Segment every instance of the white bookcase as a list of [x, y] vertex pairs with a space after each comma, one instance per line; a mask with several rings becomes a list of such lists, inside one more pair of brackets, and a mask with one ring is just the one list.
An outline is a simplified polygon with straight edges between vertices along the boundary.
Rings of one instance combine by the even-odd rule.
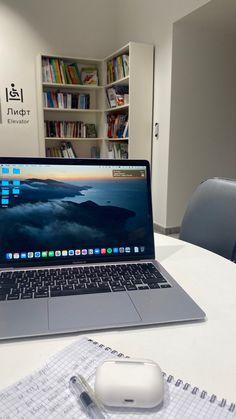
[[[131, 42], [125, 46], [104, 59], [99, 60], [74, 57], [63, 57], [59, 55], [54, 56], [45, 54], [39, 56], [37, 66], [38, 90], [38, 106], [40, 155], [45, 157], [47, 149], [60, 148], [63, 143], [71, 142], [77, 157], [86, 158], [94, 157], [95, 150], [103, 158], [115, 158], [125, 157], [124, 153], [120, 155], [120, 148], [127, 151], [128, 158], [138, 159], [142, 158], [151, 161], [153, 87], [153, 46], [148, 44]], [[80, 72], [82, 68], [97, 68], [98, 80], [98, 85], [68, 84], [63, 79], [59, 84], [57, 80], [48, 80], [41, 65], [47, 59], [59, 62], [63, 62], [66, 66], [71, 63], [77, 63]], [[45, 132], [45, 121], [83, 122], [85, 124], [96, 124], [96, 137], [82, 139], [81, 135], [73, 136], [59, 136], [54, 132]], [[63, 95], [89, 95], [89, 109], [82, 109], [61, 108], [45, 106], [45, 92], [55, 97], [59, 92]], [[107, 96], [107, 89], [112, 88], [116, 89], [116, 86], [128, 86], [128, 101], [123, 104], [110, 108]], [[108, 137], [108, 117], [117, 120], [121, 118], [128, 120], [128, 136], [121, 135], [121, 138]], [[129, 71], [125, 70], [124, 74], [119, 73], [114, 81], [108, 80], [108, 68], [115, 59], [123, 56], [129, 56]], [[115, 118], [119, 115], [126, 115], [122, 117]]]

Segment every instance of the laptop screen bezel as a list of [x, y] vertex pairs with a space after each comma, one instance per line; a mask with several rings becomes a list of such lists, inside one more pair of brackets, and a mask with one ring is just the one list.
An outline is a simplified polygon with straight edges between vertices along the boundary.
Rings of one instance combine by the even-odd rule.
[[77, 158], [73, 159], [59, 158], [29, 157], [0, 157], [0, 165], [9, 164], [34, 164], [63, 165], [79, 165], [102, 166], [142, 166], [146, 168], [147, 184], [147, 194], [149, 214], [150, 230], [152, 234], [149, 240], [149, 244], [150, 252], [136, 255], [126, 255], [125, 259], [118, 256], [108, 256], [104, 255], [101, 260], [92, 260], [91, 257], [84, 257], [76, 258], [71, 257], [66, 259], [54, 260], [35, 260], [31, 262], [29, 261], [14, 262], [14, 260], [8, 261], [5, 263], [0, 263], [0, 268], [16, 268], [20, 269], [26, 267], [35, 267], [40, 269], [43, 266], [79, 265], [84, 264], [97, 264], [106, 262], [107, 263], [145, 260], [154, 259], [155, 257], [153, 226], [152, 201], [151, 196], [151, 180], [150, 165], [147, 160], [131, 159], [126, 160], [108, 159], [83, 159]]

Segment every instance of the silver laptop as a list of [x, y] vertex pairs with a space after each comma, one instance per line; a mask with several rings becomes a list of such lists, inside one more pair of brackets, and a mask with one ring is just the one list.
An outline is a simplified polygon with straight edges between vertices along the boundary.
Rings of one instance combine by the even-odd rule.
[[118, 160], [19, 158], [0, 158], [1, 194], [0, 217], [0, 339], [132, 326], [138, 326], [205, 319], [205, 314], [199, 307], [161, 266], [155, 261], [149, 163], [142, 160]]

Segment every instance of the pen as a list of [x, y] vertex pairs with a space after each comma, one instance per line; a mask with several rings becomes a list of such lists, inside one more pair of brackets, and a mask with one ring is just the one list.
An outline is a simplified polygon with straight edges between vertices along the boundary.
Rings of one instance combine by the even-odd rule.
[[105, 417], [101, 411], [100, 407], [99, 407], [92, 390], [84, 378], [80, 375], [75, 375], [77, 376], [72, 376], [69, 381], [69, 387], [71, 391], [76, 397], [78, 401], [82, 406], [87, 413], [89, 417], [93, 418], [94, 419], [105, 419]]

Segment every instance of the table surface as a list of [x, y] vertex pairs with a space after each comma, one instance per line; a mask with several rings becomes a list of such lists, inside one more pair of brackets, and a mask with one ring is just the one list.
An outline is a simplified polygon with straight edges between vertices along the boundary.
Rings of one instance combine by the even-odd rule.
[[230, 402], [236, 402], [236, 264], [208, 251], [173, 238], [155, 234], [156, 257], [177, 281], [201, 307], [207, 313], [207, 320], [203, 322], [181, 323], [179, 324], [120, 329], [107, 331], [68, 334], [46, 337], [32, 338], [2, 341], [0, 345], [1, 372], [0, 377], [0, 389], [15, 382], [43, 364], [49, 356], [62, 349], [69, 344], [85, 336], [89, 337], [132, 357], [152, 359], [159, 363], [163, 371], [191, 384], [205, 390], [210, 394], [215, 394], [220, 398], [225, 398]]

